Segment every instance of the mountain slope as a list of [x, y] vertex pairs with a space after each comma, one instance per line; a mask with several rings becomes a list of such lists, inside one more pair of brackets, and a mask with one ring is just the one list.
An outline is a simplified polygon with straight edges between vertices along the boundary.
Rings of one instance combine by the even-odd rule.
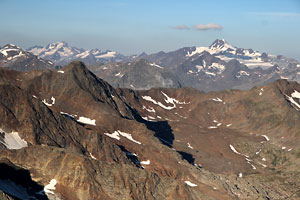
[[151, 63], [146, 60], [141, 59], [134, 62], [120, 63], [111, 63], [98, 66], [99, 65], [89, 66], [89, 69], [95, 73], [99, 77], [109, 82], [113, 87], [128, 88], [142, 90], [158, 87], [173, 88], [177, 88], [181, 86], [176, 76], [164, 69], [160, 66], [155, 64], [156, 63]]
[[[137, 91], [126, 89], [116, 89], [94, 75], [80, 62], [74, 62], [58, 71], [50, 70], [26, 72], [20, 72], [0, 68], [0, 110], [2, 114], [0, 120], [0, 168], [8, 171], [25, 170], [28, 178], [23, 182], [11, 175], [0, 170], [0, 190], [10, 195], [15, 194], [8, 189], [13, 183], [24, 191], [21, 195], [43, 195], [43, 198], [54, 199], [224, 199], [299, 199], [299, 156], [300, 84], [282, 80], [246, 91], [232, 90], [205, 93], [191, 88], [157, 88], [149, 90]], [[35, 185], [33, 191], [28, 186], [29, 182]]]

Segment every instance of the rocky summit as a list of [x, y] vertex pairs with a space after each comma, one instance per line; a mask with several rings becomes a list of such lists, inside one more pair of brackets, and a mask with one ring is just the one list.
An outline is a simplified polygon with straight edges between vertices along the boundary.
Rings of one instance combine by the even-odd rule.
[[[135, 86], [130, 89], [115, 88], [95, 75], [81, 62], [75, 61], [58, 70], [37, 70], [22, 72], [0, 67], [0, 199], [60, 199], [64, 200], [117, 199], [179, 199], [216, 199], [300, 199], [300, 173], [299, 169], [300, 159], [300, 87], [298, 83], [281, 80], [255, 87], [249, 90], [227, 90], [206, 93], [192, 88], [137, 88], [142, 90], [131, 90], [137, 87], [128, 72], [131, 68], [115, 66], [109, 69], [114, 76], [122, 78], [124, 85], [113, 84], [117, 86]], [[220, 58], [204, 53], [201, 60], [187, 60], [184, 69], [196, 72], [190, 62], [195, 62], [203, 67], [199, 72], [218, 74], [225, 64]], [[143, 60], [133, 64], [138, 68], [142, 64], [148, 66], [147, 70], [170, 81], [176, 86], [181, 86], [156, 63]], [[224, 44], [219, 40], [211, 49], [218, 48]]]

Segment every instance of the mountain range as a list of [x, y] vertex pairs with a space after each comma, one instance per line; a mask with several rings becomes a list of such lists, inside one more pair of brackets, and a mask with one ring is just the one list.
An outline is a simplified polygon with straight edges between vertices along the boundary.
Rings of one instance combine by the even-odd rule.
[[139, 55], [127, 56], [111, 51], [102, 51], [98, 49], [86, 50], [74, 47], [70, 47], [66, 42], [58, 42], [50, 44], [45, 47], [32, 47], [25, 51], [14, 45], [7, 45], [0, 49], [0, 62], [2, 66], [21, 71], [35, 69], [52, 69], [57, 68], [74, 60], [80, 60], [86, 63], [89, 69], [99, 77], [105, 80], [113, 86], [128, 88], [139, 90], [161, 87], [171, 88], [188, 87], [192, 87], [204, 91], [218, 91], [228, 89], [250, 89], [255, 86], [260, 86], [274, 81], [280, 79], [286, 79], [294, 81], [300, 81], [300, 65], [298, 61], [281, 55], [277, 56], [248, 49], [234, 47], [225, 41], [217, 39], [208, 47], [186, 47], [170, 52], [160, 52], [148, 55], [144, 53]]
[[[23, 72], [0, 68], [0, 197], [4, 199], [83, 199], [196, 199], [299, 199], [300, 129], [300, 84], [282, 80], [247, 90], [229, 90], [207, 93], [191, 88], [153, 88], [149, 90], [136, 90], [115, 88], [95, 75], [82, 62], [76, 61], [56, 70], [35, 70]], [[153, 62], [142, 60], [134, 65], [143, 64], [153, 66]]]
[[[107, 81], [115, 87], [140, 88], [148, 88], [157, 87], [157, 82], [154, 74], [140, 68], [139, 74], [147, 76], [152, 82], [147, 82], [147, 86], [140, 87], [141, 84], [146, 84], [141, 80], [133, 79], [128, 79], [127, 76], [113, 76], [119, 73], [123, 74], [123, 70], [126, 70], [126, 74], [132, 74], [137, 70], [134, 66], [141, 58], [146, 60], [144, 65], [148, 68], [156, 68], [156, 71], [167, 72], [176, 78], [181, 87], [192, 87], [204, 91], [218, 91], [228, 89], [251, 89], [252, 87], [266, 84], [278, 79], [284, 79], [300, 81], [300, 65], [297, 60], [281, 56], [269, 55], [265, 53], [260, 53], [251, 49], [245, 49], [233, 47], [224, 40], [216, 40], [208, 47], [187, 47], [169, 53], [161, 52], [149, 55], [142, 54], [133, 61], [129, 62], [110, 63], [97, 65], [92, 65], [88, 67], [100, 77]], [[160, 87], [166, 87], [164, 84]]]
[[39, 57], [50, 60], [58, 65], [65, 65], [74, 60], [79, 60], [85, 62], [87, 65], [99, 63], [116, 62], [123, 61], [129, 58], [117, 52], [116, 52], [108, 50], [106, 51], [102, 51], [96, 48], [96, 49], [89, 50], [85, 50], [81, 48], [74, 47], [70, 47], [66, 42], [54, 42], [44, 47], [40, 46], [34, 46], [27, 49], [27, 51], [28, 51]]

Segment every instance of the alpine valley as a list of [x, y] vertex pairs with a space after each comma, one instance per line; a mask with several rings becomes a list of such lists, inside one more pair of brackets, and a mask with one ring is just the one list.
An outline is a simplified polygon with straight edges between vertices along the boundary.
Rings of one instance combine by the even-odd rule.
[[8, 200], [31, 199], [70, 200], [92, 200], [96, 199], [111, 200], [119, 199], [130, 200], [177, 200], [186, 199], [190, 200], [273, 199], [300, 199], [300, 83], [300, 63], [294, 59], [262, 53], [253, 50], [233, 47], [224, 40], [216, 40], [208, 47], [187, 47], [172, 52], [129, 56], [125, 56], [113, 51], [87, 50], [71, 47], [64, 42], [50, 44], [45, 47], [32, 47], [26, 51], [12, 44], [1, 47], [0, 53], [0, 199]]

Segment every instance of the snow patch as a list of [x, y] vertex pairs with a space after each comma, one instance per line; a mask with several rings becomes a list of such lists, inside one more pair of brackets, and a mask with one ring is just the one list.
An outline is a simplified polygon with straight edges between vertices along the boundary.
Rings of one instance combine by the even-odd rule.
[[[296, 110], [297, 110], [300, 109], [300, 106], [293, 98], [286, 95], [285, 95], [290, 102], [297, 107]], [[298, 108], [299, 109], [297, 109], [297, 108]]]
[[123, 74], [122, 76], [121, 72], [118, 73], [114, 75], [117, 77], [123, 77]]
[[195, 184], [189, 181], [184, 181], [186, 184], [192, 187], [196, 187], [198, 185], [196, 184]]
[[92, 159], [96, 160], [98, 159], [91, 154], [90, 152], [89, 154]]
[[194, 149], [193, 148], [190, 144], [191, 143], [186, 143], [188, 144], [188, 148]]
[[132, 140], [130, 141], [134, 142], [138, 144], [140, 144], [142, 143], [138, 141], [133, 139], [132, 135], [128, 133], [120, 131], [121, 130], [116, 130], [118, 131], [115, 131], [111, 134], [107, 133], [103, 133], [106, 135], [110, 137], [115, 139], [120, 140], [120, 135], [128, 139], [128, 140]]
[[292, 97], [300, 99], [300, 93], [299, 92], [295, 90], [291, 95]]
[[256, 162], [259, 164], [264, 168], [265, 168], [267, 167], [268, 166], [259, 162]]
[[175, 108], [176, 108], [176, 104], [186, 104], [185, 102], [181, 102], [177, 100], [174, 98], [172, 98], [167, 95], [163, 92], [161, 90], [161, 93], [167, 98], [164, 98], [165, 102], [171, 104], [173, 104], [173, 106], [166, 106], [160, 102], [155, 101], [155, 100], [151, 98], [153, 97], [147, 96], [142, 96], [143, 99], [151, 102], [167, 110], [171, 110]]
[[62, 112], [60, 112], [60, 114], [65, 115], [70, 118], [75, 120], [75, 117], [77, 117], [77, 115], [73, 115], [68, 113]]
[[244, 159], [248, 162], [247, 163], [251, 165], [252, 169], [256, 170], [256, 168], [251, 162], [253, 161], [247, 158]]
[[209, 126], [208, 129], [214, 129], [218, 127], [215, 126]]
[[42, 100], [42, 102], [46, 105], [50, 107], [51, 106], [55, 104], [55, 99], [52, 95], [51, 99], [52, 103], [47, 103], [46, 99]]
[[149, 107], [148, 109], [147, 107], [143, 105], [143, 109], [147, 110], [146, 111], [155, 113], [156, 112], [154, 108], [150, 106]]
[[228, 127], [232, 126], [232, 124], [227, 124], [226, 127]]
[[230, 144], [231, 145], [229, 145], [231, 150], [235, 153], [246, 157], [247, 159], [249, 156], [243, 154], [237, 151], [234, 146]]
[[0, 139], [0, 143], [1, 143], [9, 149], [20, 149], [28, 146], [27, 142], [19, 136], [18, 132], [14, 132], [8, 133], [4, 132], [1, 128], [0, 130], [0, 133], [4, 133], [4, 137], [2, 142]]
[[[156, 122], [156, 121], [150, 119], [150, 117], [153, 119], [156, 119], [154, 117], [148, 116], [148, 117], [146, 116], [145, 117], [142, 117], [142, 119], [146, 120], [146, 121]], [[149, 117], [149, 118], [148, 118]]]
[[218, 102], [223, 102], [223, 100], [217, 97], [218, 98], [212, 98], [208, 100], [210, 100]]
[[266, 141], [269, 141], [270, 140], [268, 136], [266, 135], [260, 135], [266, 139]]
[[163, 69], [163, 67], [161, 67], [161, 66], [154, 63], [150, 63], [151, 66], [159, 67], [157, 68]]
[[116, 56], [116, 52], [108, 52], [105, 54], [101, 54], [103, 55], [94, 56], [97, 58], [111, 58]]
[[120, 137], [118, 132], [116, 131], [114, 131], [114, 132], [110, 134], [108, 133], [103, 133], [106, 135], [114, 139], [120, 140]]
[[261, 149], [255, 153], [257, 155], [263, 150]]
[[141, 161], [140, 163], [143, 165], [150, 165], [150, 160], [145, 160], [147, 161]]
[[49, 184], [44, 187], [44, 192], [47, 193], [53, 194], [55, 193], [51, 190], [55, 190], [56, 189], [55, 186], [57, 183], [56, 179], [52, 179]]
[[96, 124], [96, 120], [94, 118], [93, 120], [89, 118], [81, 116], [82, 117], [78, 117], [80, 118], [76, 121], [86, 124], [93, 125], [95, 126]]
[[240, 173], [239, 172], [238, 177], [242, 178], [244, 176], [242, 175], [244, 174]]
[[60, 70], [56, 72], [60, 73], [64, 73], [64, 71]]

